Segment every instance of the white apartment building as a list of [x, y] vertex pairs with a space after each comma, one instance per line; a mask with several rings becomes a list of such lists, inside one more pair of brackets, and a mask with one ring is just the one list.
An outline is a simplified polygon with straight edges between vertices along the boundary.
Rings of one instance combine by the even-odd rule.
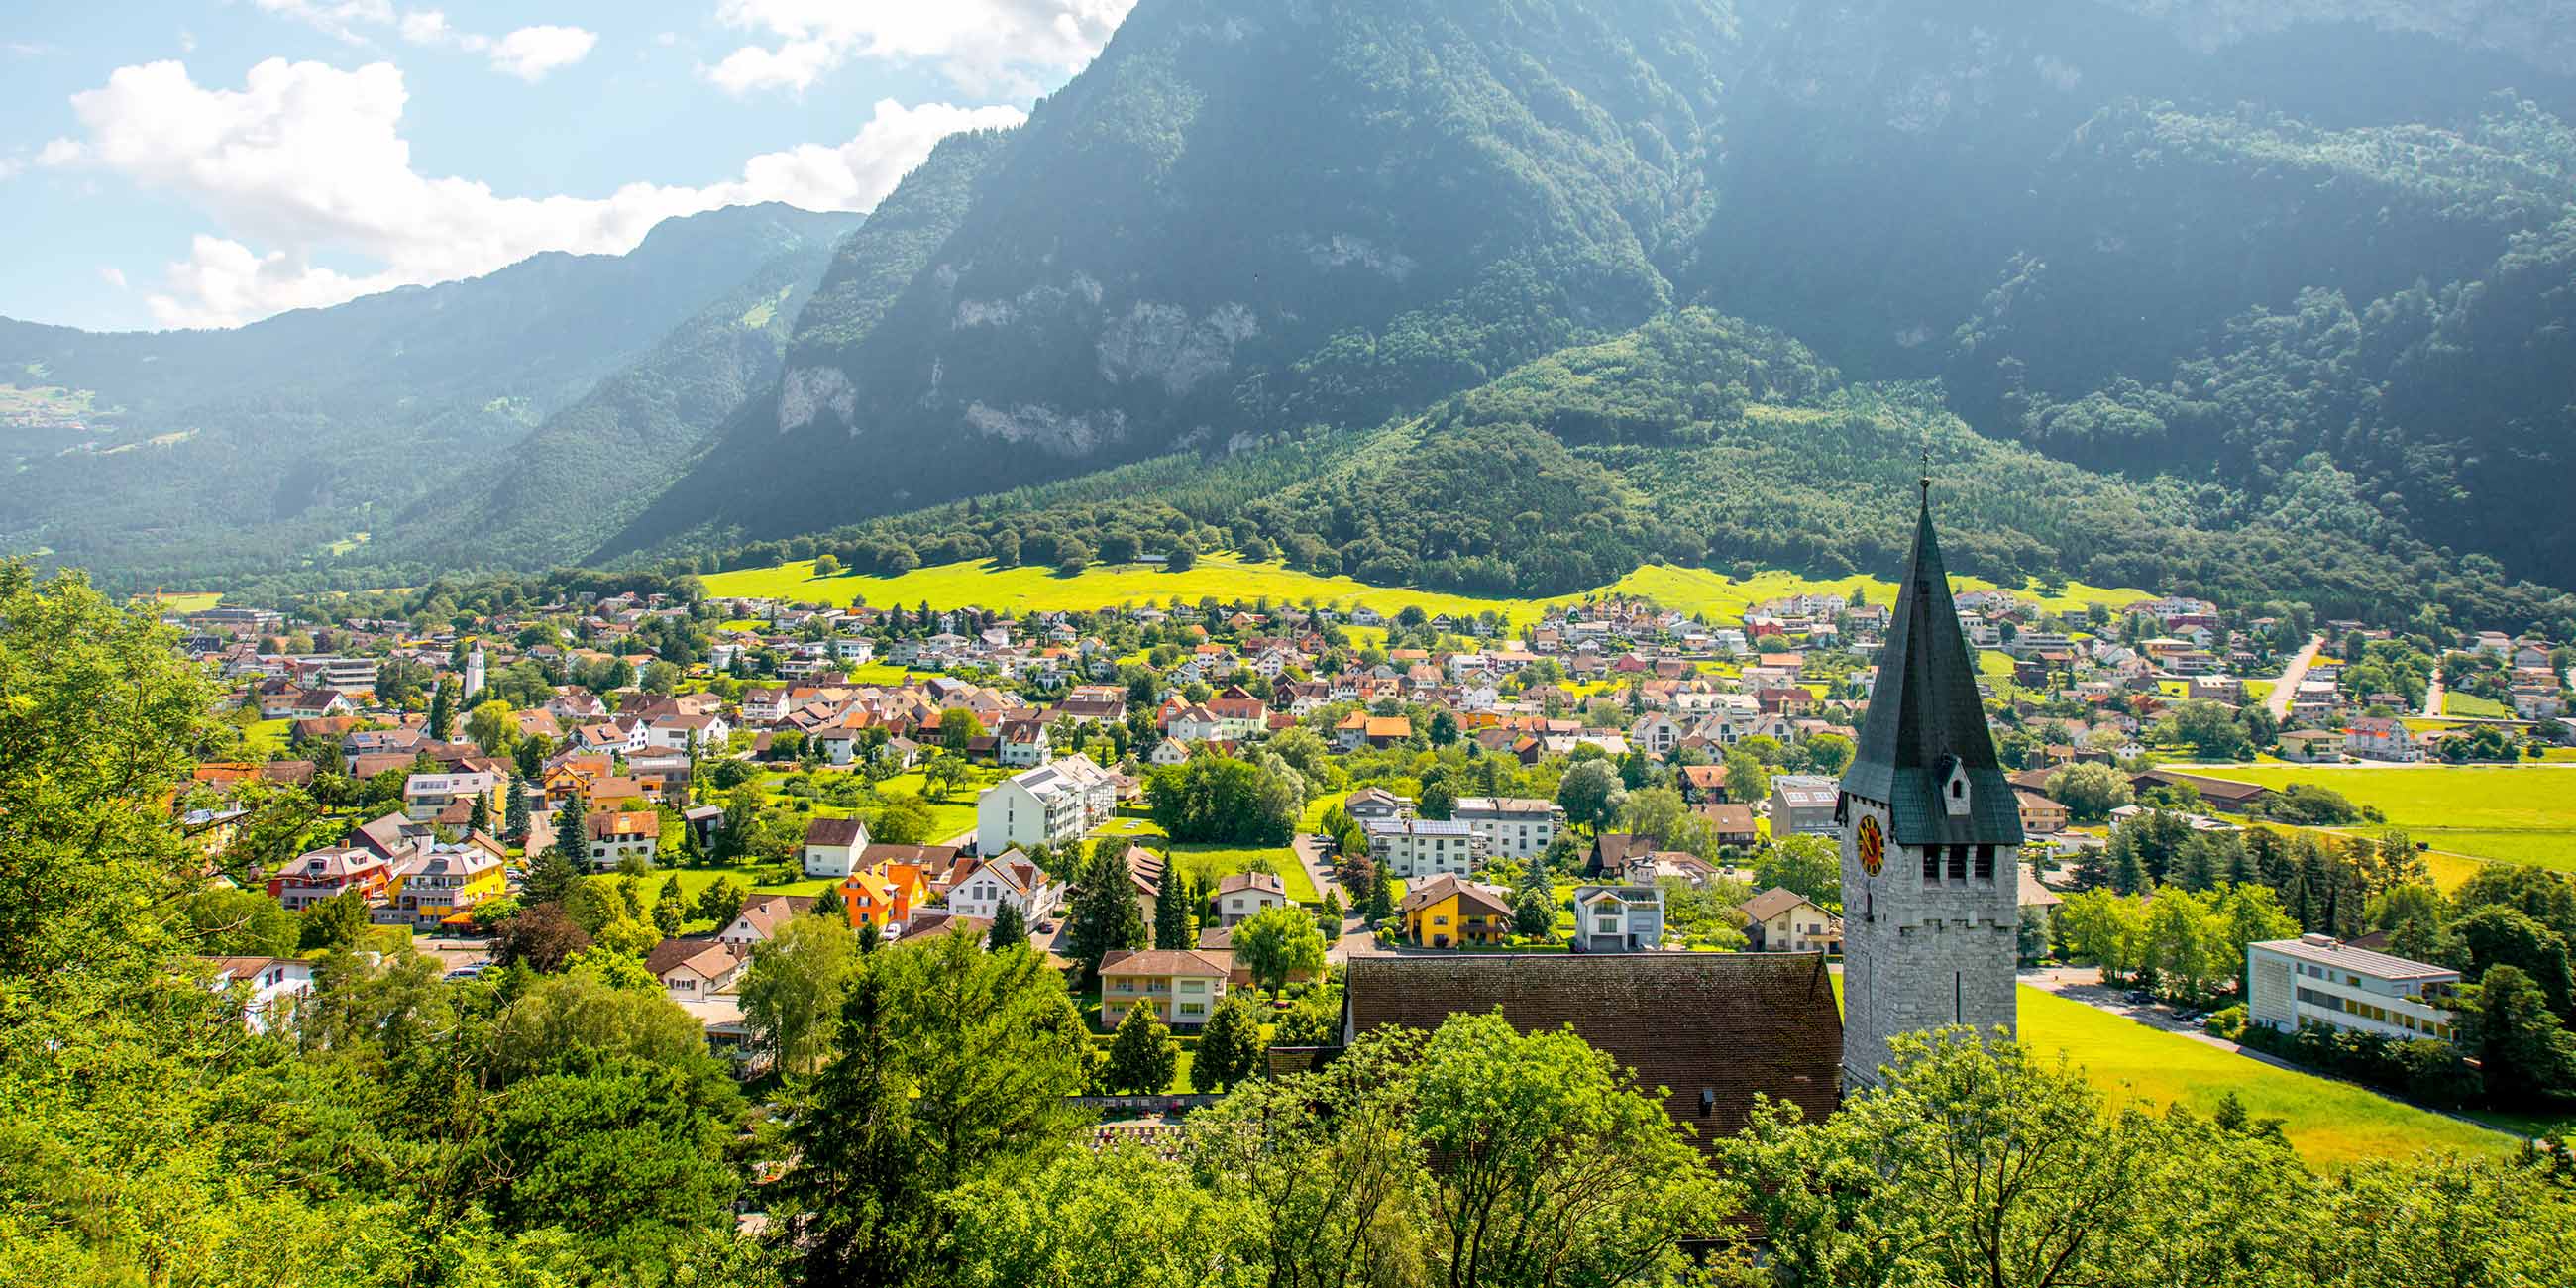
[[1482, 840], [1490, 857], [1523, 861], [1544, 852], [1564, 827], [1564, 811], [1552, 801], [1532, 798], [1502, 798], [1472, 797], [1458, 801], [1452, 820], [1467, 823], [1473, 833]]
[[2297, 939], [2256, 943], [2248, 945], [2248, 1020], [2290, 1033], [2309, 1023], [2380, 1035], [2396, 1040], [2427, 1037], [2449, 1040], [2453, 1033], [2452, 1015], [2440, 1002], [2462, 979], [2457, 971], [2350, 946], [2323, 934], [2306, 934]]
[[976, 852], [983, 856], [998, 856], [1013, 848], [1059, 847], [1074, 841], [1106, 822], [1116, 810], [1115, 777], [1083, 755], [1064, 757], [1005, 779], [983, 794], [977, 805]]
[[1383, 874], [1412, 883], [1444, 873], [1471, 875], [1490, 857], [1486, 842], [1467, 821], [1397, 818], [1363, 823], [1371, 857]]

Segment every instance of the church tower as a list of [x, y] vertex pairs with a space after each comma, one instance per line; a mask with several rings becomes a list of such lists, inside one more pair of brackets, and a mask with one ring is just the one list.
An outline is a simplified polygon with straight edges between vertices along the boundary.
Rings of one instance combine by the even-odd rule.
[[1976, 684], [1974, 654], [1964, 638], [1931, 522], [1927, 476], [1909, 570], [1899, 593], [1853, 762], [1842, 780], [1836, 815], [1841, 823], [1845, 970], [1843, 1081], [1851, 1089], [1877, 1084], [1893, 1036], [1957, 1023], [1983, 1030], [2015, 1025], [2019, 851], [2024, 835], [2014, 794], [2000, 767]]

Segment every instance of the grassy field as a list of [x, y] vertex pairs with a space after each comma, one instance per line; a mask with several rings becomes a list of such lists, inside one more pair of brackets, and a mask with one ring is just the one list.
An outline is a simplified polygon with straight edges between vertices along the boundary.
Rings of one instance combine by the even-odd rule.
[[2494, 700], [2463, 692], [2445, 691], [2443, 713], [2452, 717], [2475, 718], [2510, 719], [2515, 715], [2511, 708]]
[[[1579, 602], [1584, 594], [1540, 599], [1486, 598], [1368, 585], [1352, 579], [1292, 571], [1279, 563], [1254, 564], [1226, 555], [1207, 555], [1190, 571], [1176, 573], [1145, 565], [1095, 566], [1072, 578], [1034, 566], [999, 570], [982, 561], [922, 568], [895, 578], [849, 575], [815, 577], [811, 561], [708, 575], [704, 579], [710, 595], [841, 604], [860, 598], [875, 605], [931, 603], [935, 608], [974, 605], [1010, 612], [1082, 610], [1179, 598], [1193, 604], [1203, 597], [1247, 601], [1266, 596], [1276, 603], [1365, 604], [1387, 614], [1414, 605], [1433, 615], [1502, 612], [1516, 625], [1533, 621], [1551, 606]], [[1640, 568], [1599, 591], [1641, 595], [1667, 608], [1735, 621], [1754, 603], [1801, 593], [1863, 590], [1874, 603], [1892, 603], [1894, 584], [1863, 576], [1817, 581], [1786, 572], [1766, 572], [1742, 581], [1712, 571], [1656, 565]], [[2144, 591], [2075, 585], [2043, 601], [2053, 610], [2074, 611], [2093, 601], [2117, 606], [2153, 597]], [[1989, 588], [1993, 583], [1961, 578], [1960, 589]]]
[[2356, 1086], [2275, 1067], [2026, 986], [2018, 991], [2023, 1042], [2042, 1054], [2061, 1051], [2097, 1085], [2115, 1094], [2124, 1092], [2164, 1105], [2179, 1103], [2202, 1115], [2212, 1113], [2225, 1093], [2233, 1091], [2253, 1116], [2281, 1118], [2293, 1147], [2314, 1167], [2333, 1169], [2435, 1149], [2465, 1155], [2501, 1156], [2516, 1147], [2510, 1138], [2381, 1097]]
[[135, 596], [133, 602], [139, 605], [151, 604], [166, 612], [189, 613], [208, 611], [218, 606], [223, 597], [219, 592], [162, 592], [157, 594], [142, 594]]
[[2576, 871], [2576, 771], [2552, 766], [2295, 767], [2266, 765], [2190, 771], [2211, 777], [2280, 788], [2292, 783], [2308, 783], [2334, 789], [2359, 806], [2379, 808], [2391, 826], [2440, 852], [2471, 858], [2532, 864], [2564, 871]]

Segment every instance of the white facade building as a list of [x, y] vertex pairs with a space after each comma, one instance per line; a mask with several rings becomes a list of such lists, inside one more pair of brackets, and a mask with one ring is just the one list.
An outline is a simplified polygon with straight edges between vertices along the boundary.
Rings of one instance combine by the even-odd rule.
[[2382, 953], [2351, 947], [2323, 934], [2308, 934], [2296, 939], [2248, 944], [2248, 1020], [2288, 1033], [2311, 1023], [2378, 1035], [2397, 1040], [2428, 1037], [2449, 1040], [2453, 1032], [2452, 1014], [2439, 1003], [2461, 980], [2459, 972]]
[[997, 856], [1013, 848], [1059, 847], [1079, 839], [1112, 817], [1117, 802], [1114, 776], [1084, 756], [1064, 757], [1005, 779], [983, 794], [977, 805], [976, 852], [985, 856]]

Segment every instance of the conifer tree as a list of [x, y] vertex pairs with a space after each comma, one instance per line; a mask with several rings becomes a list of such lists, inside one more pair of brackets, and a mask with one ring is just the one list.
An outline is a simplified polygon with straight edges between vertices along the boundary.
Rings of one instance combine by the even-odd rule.
[[427, 729], [429, 737], [440, 742], [448, 740], [453, 720], [453, 711], [448, 686], [442, 682], [435, 690], [428, 710]]
[[1025, 946], [1028, 939], [1028, 928], [1026, 919], [1017, 905], [1005, 902], [998, 908], [987, 937], [987, 948], [993, 951]]
[[1157, 903], [1153, 929], [1153, 946], [1158, 949], [1172, 950], [1192, 948], [1195, 943], [1193, 908], [1197, 905], [1196, 893], [1186, 873], [1168, 871], [1162, 896]]
[[530, 907], [550, 903], [559, 903], [569, 894], [580, 875], [570, 856], [558, 846], [549, 848], [532, 860], [520, 894], [522, 905]]
[[672, 874], [661, 886], [653, 907], [653, 921], [657, 929], [667, 938], [679, 934], [685, 922], [685, 892], [676, 874]]
[[810, 910], [813, 915], [846, 920], [847, 914], [845, 901], [838, 886], [830, 886], [825, 889]]
[[556, 810], [553, 819], [554, 830], [553, 843], [550, 850], [563, 856], [567, 864], [578, 864], [587, 854], [588, 843], [585, 813], [577, 800]]
[[524, 846], [529, 838], [531, 827], [531, 812], [524, 780], [514, 779], [505, 816], [503, 839], [510, 844]]
[[1157, 1094], [1168, 1089], [1177, 1071], [1179, 1048], [1151, 1002], [1140, 1000], [1132, 1005], [1116, 1029], [1109, 1051], [1105, 1080], [1111, 1091], [1138, 1094]]

